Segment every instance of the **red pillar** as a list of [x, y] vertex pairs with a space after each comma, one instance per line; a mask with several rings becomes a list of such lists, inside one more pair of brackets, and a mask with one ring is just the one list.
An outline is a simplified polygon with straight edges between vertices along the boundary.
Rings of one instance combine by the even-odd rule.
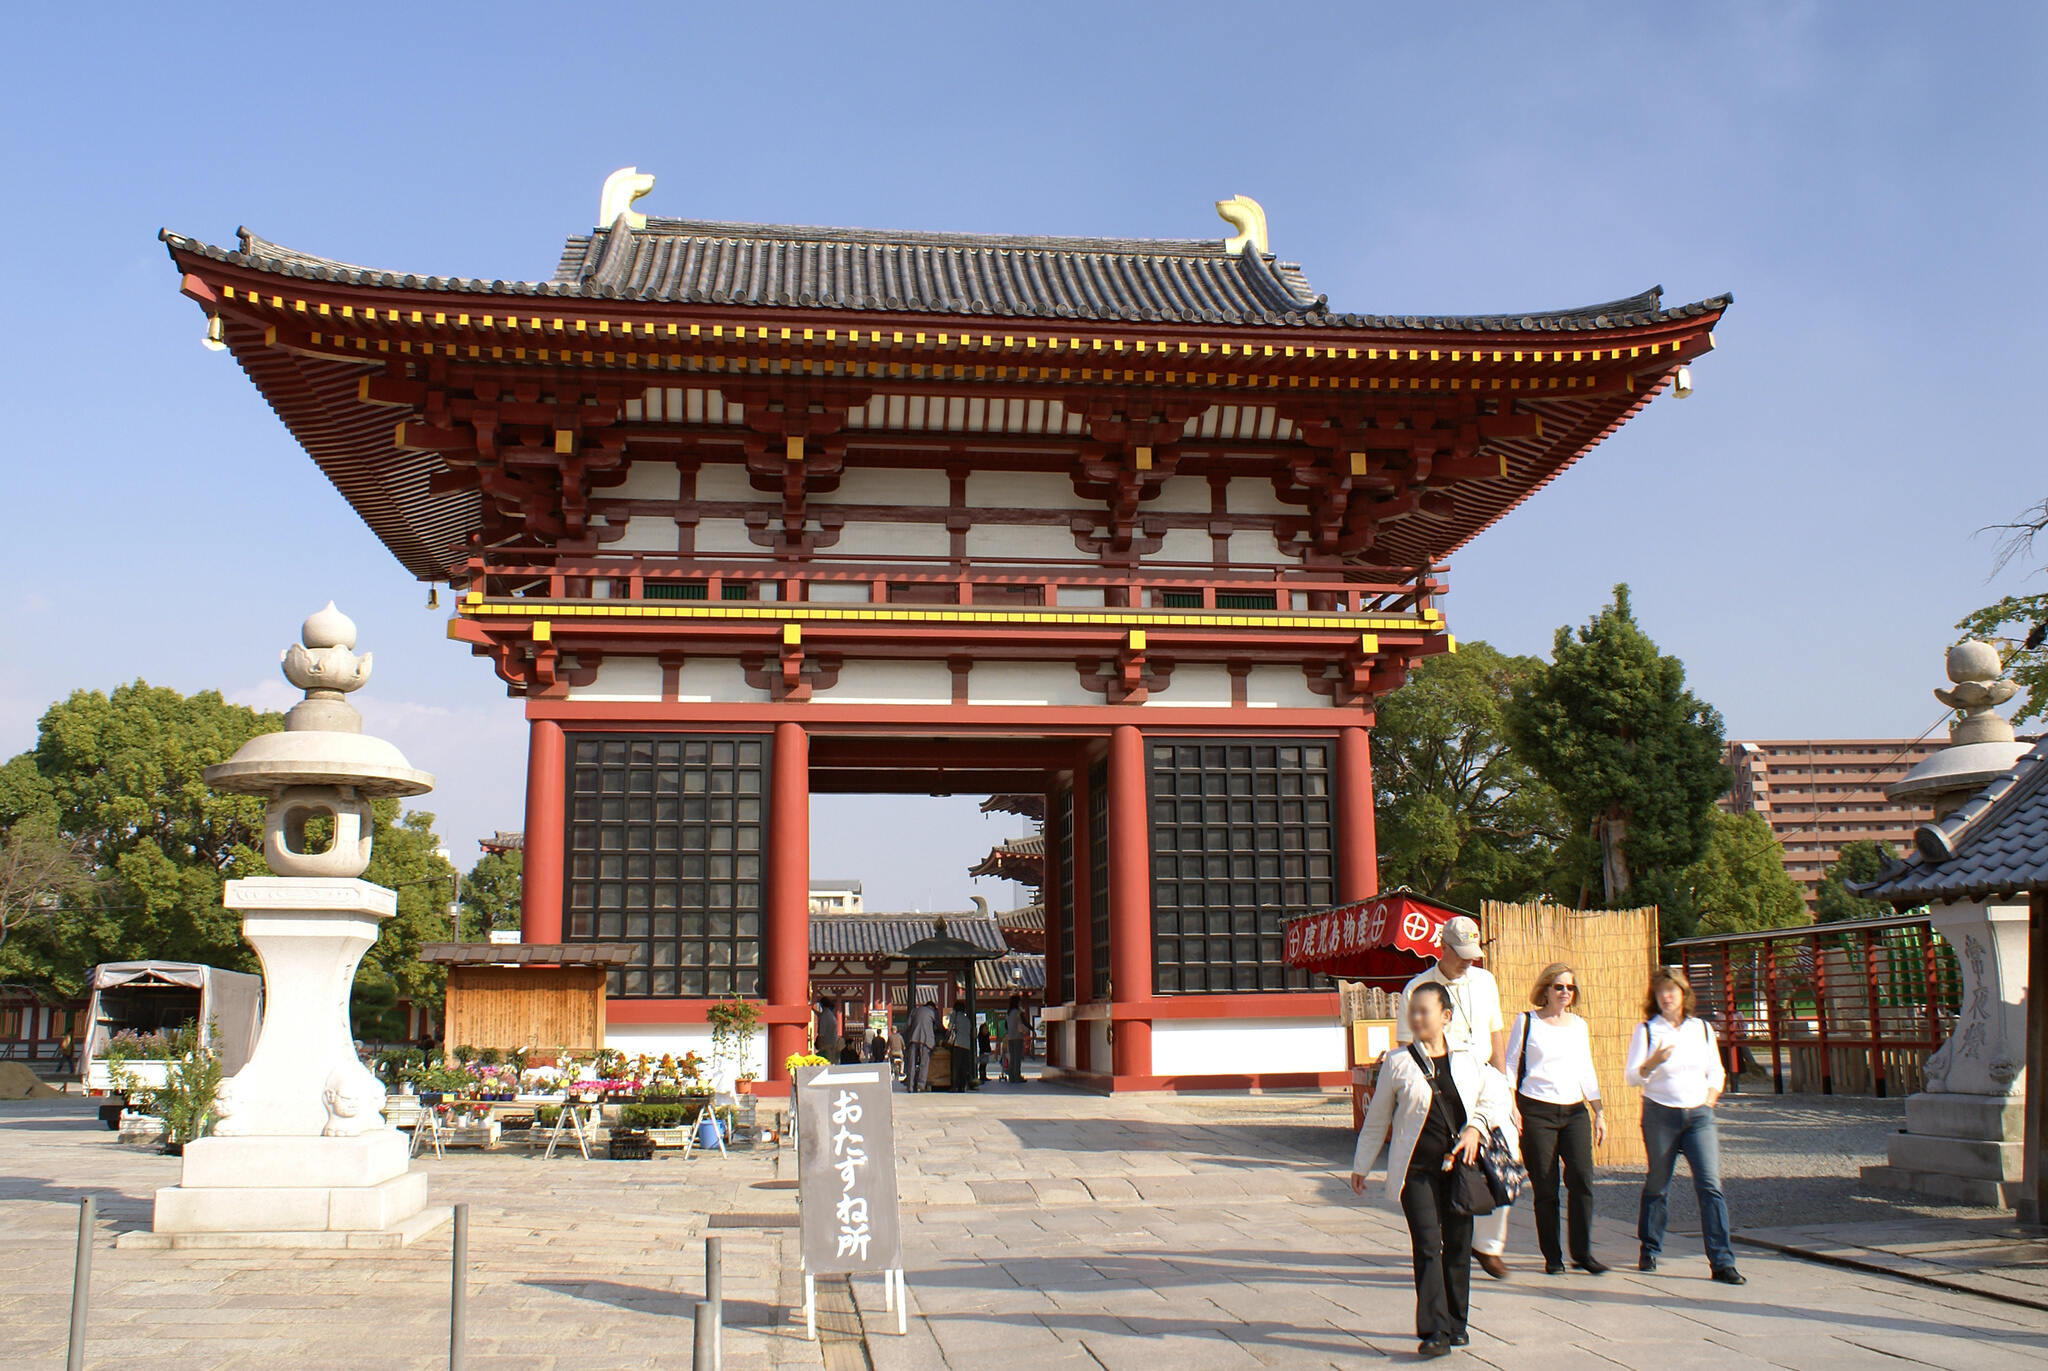
[[[1071, 935], [1062, 929], [1061, 921], [1068, 902], [1069, 893], [1060, 889], [1058, 877], [1058, 850], [1053, 842], [1048, 841], [1043, 896], [1045, 934], [1043, 956], [1047, 979], [1041, 998], [1041, 1008], [1057, 1004], [1059, 968], [1062, 942]], [[1049, 835], [1057, 834], [1060, 796], [1056, 788], [1049, 787], [1043, 798], [1045, 818], [1043, 829]], [[1045, 1046], [1045, 1061], [1049, 1067], [1067, 1067], [1059, 1053], [1059, 1035], [1048, 1027]]]
[[[1145, 744], [1139, 728], [1125, 724], [1112, 730], [1107, 767], [1108, 808], [1107, 813], [1111, 981], [1111, 998], [1114, 1006], [1153, 998], [1151, 851]], [[1150, 1019], [1116, 1019], [1114, 1023], [1114, 1073], [1118, 1078], [1149, 1077], [1152, 1073]]]
[[[1064, 928], [1073, 945], [1075, 1007], [1091, 1001], [1093, 947], [1090, 923], [1091, 913], [1092, 850], [1089, 819], [1090, 807], [1090, 759], [1084, 754], [1076, 758], [1073, 774], [1072, 881], [1066, 902]], [[1084, 1072], [1097, 1070], [1107, 1065], [1092, 1062], [1089, 1020], [1073, 1020], [1075, 1050], [1070, 1069]]]
[[1377, 893], [1377, 851], [1369, 733], [1365, 727], [1347, 727], [1339, 730], [1336, 749], [1334, 786], [1336, 803], [1337, 895], [1339, 904], [1368, 899]]
[[768, 1078], [777, 1082], [788, 1079], [782, 1064], [786, 1057], [805, 1049], [805, 1025], [801, 1012], [809, 999], [809, 923], [808, 900], [809, 860], [809, 790], [808, 739], [803, 727], [794, 723], [778, 723], [773, 736], [768, 819], [764, 996], [769, 1008], [795, 1012], [796, 1022], [771, 1022], [768, 1028]]
[[522, 849], [521, 937], [523, 942], [550, 944], [563, 941], [563, 854], [565, 843], [565, 738], [559, 723], [537, 718], [530, 725], [529, 758]]

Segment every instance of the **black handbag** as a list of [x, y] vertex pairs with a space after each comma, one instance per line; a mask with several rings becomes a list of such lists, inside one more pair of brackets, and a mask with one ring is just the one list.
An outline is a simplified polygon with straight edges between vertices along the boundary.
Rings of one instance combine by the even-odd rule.
[[[1480, 1217], [1490, 1214], [1498, 1206], [1494, 1187], [1490, 1178], [1480, 1165], [1457, 1160], [1452, 1163], [1449, 1201], [1451, 1212], [1458, 1216]], [[1426, 1057], [1415, 1044], [1410, 1043], [1410, 1052], [1431, 1091], [1431, 1109], [1442, 1109], [1442, 1104], [1435, 1077]], [[1455, 1140], [1457, 1130], [1449, 1129], [1450, 1121], [1446, 1113], [1443, 1121]], [[1486, 1155], [1482, 1146], [1481, 1158]]]

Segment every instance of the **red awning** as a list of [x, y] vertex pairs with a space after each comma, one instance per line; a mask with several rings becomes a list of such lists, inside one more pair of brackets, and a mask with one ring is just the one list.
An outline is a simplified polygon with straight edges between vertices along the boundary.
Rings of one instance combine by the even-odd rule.
[[1404, 892], [1393, 892], [1290, 920], [1285, 926], [1284, 960], [1290, 966], [1351, 980], [1404, 983], [1436, 959], [1442, 924], [1461, 912]]

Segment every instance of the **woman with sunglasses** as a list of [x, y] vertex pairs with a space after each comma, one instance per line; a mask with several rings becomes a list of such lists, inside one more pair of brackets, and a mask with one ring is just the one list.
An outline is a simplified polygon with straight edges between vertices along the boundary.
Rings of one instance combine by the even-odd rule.
[[1515, 1104], [1524, 1165], [1529, 1173], [1538, 1239], [1548, 1275], [1562, 1275], [1566, 1269], [1559, 1234], [1559, 1170], [1562, 1163], [1568, 1214], [1569, 1249], [1573, 1265], [1594, 1276], [1610, 1269], [1592, 1254], [1593, 1173], [1592, 1148], [1605, 1139], [1606, 1129], [1587, 1023], [1577, 1014], [1577, 978], [1573, 967], [1561, 962], [1548, 965], [1539, 976], [1529, 998], [1536, 1009], [1518, 1014], [1510, 1031], [1506, 1057], [1515, 1088]]

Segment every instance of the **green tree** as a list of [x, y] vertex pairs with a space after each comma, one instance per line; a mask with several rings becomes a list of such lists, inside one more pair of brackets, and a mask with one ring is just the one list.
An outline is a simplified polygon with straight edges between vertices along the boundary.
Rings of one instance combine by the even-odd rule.
[[1613, 601], [1575, 634], [1568, 626], [1557, 630], [1552, 661], [1543, 672], [1516, 686], [1505, 716], [1510, 737], [1523, 760], [1557, 792], [1577, 831], [1597, 846], [1601, 898], [1612, 908], [1670, 887], [1675, 875], [1703, 854], [1713, 830], [1716, 797], [1729, 785], [1720, 715], [1686, 688], [1683, 663], [1661, 652], [1633, 618], [1627, 585], [1616, 585]]
[[[201, 775], [252, 737], [281, 728], [283, 716], [230, 704], [212, 690], [189, 695], [137, 681], [108, 693], [78, 691], [43, 714], [35, 747], [0, 766], [0, 833], [9, 847], [41, 832], [76, 852], [90, 888], [67, 887], [52, 918], [23, 919], [21, 934], [0, 939], [0, 979], [69, 999], [82, 993], [84, 972], [99, 961], [144, 959], [189, 960], [237, 970], [256, 970], [254, 955], [240, 936], [240, 920], [221, 906], [227, 879], [262, 874], [260, 798], [214, 792]], [[365, 878], [397, 889], [398, 909], [364, 959], [368, 982], [429, 1003], [438, 1002], [444, 974], [416, 961], [419, 944], [448, 937], [447, 908], [457, 877], [433, 833], [431, 814], [405, 813], [393, 799], [374, 802], [373, 857]]]
[[1801, 891], [1785, 869], [1783, 850], [1766, 821], [1757, 813], [1729, 814], [1714, 809], [1709, 822], [1709, 836], [1699, 857], [1664, 882], [1664, 898], [1659, 902], [1662, 930], [1666, 941], [1683, 936], [1767, 930], [1806, 924], [1810, 920]]
[[1481, 899], [1525, 899], [1550, 890], [1569, 825], [1556, 795], [1509, 747], [1502, 715], [1514, 687], [1544, 670], [1539, 659], [1504, 655], [1481, 641], [1419, 663], [1404, 686], [1379, 702], [1372, 737], [1380, 877], [1383, 886], [1405, 886], [1457, 906], [1475, 908]]
[[[2022, 702], [2012, 721], [2048, 720], [2048, 592], [2006, 597], [1967, 615], [1956, 624], [1963, 636], [1998, 641], [2004, 648], [2005, 673], [2023, 690]], [[1994, 560], [1994, 574], [2016, 561], [2033, 561], [2038, 537], [2048, 530], [2048, 498], [2038, 501], [2010, 523], [1998, 526], [2002, 534]]]
[[1888, 902], [1856, 896], [1846, 888], [1848, 884], [1872, 881], [1890, 867], [1896, 858], [1890, 844], [1868, 840], [1858, 840], [1843, 846], [1836, 861], [1826, 867], [1816, 891], [1815, 921], [1825, 923], [1890, 916], [1894, 911]]
[[520, 926], [522, 895], [522, 854], [517, 851], [485, 853], [462, 880], [461, 895], [465, 926], [479, 936], [486, 930], [517, 930]]
[[41, 810], [19, 817], [0, 833], [0, 986], [26, 990], [40, 999], [63, 998], [63, 989], [54, 983], [48, 965], [70, 922], [83, 918], [83, 911], [97, 908], [98, 885], [82, 843], [59, 832], [52, 812]]

